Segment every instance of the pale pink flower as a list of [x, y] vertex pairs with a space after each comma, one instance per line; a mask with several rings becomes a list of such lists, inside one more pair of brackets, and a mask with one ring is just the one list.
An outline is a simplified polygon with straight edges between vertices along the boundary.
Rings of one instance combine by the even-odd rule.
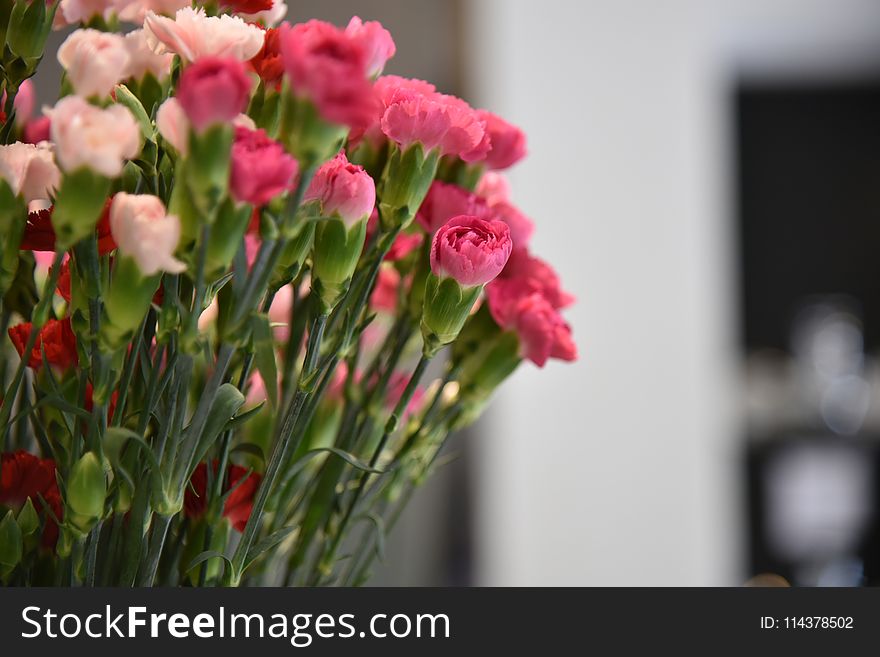
[[192, 62], [204, 56], [228, 57], [243, 61], [249, 60], [260, 51], [264, 38], [264, 31], [256, 26], [245, 23], [241, 18], [228, 15], [214, 16], [208, 17], [202, 8], [196, 9], [185, 7], [176, 12], [174, 19], [158, 15], [151, 10], [146, 13], [144, 24], [148, 44], [158, 53], [170, 52], [178, 54], [184, 62]]
[[378, 76], [382, 71], [387, 61], [393, 57], [396, 51], [396, 47], [390, 33], [378, 21], [369, 21], [364, 23], [360, 17], [355, 16], [350, 21], [345, 30], [346, 35], [360, 45], [365, 54], [366, 60], [366, 68], [368, 76], [373, 77]]
[[55, 163], [50, 144], [43, 142], [37, 145], [16, 142], [8, 145], [0, 145], [0, 178], [6, 180], [15, 195], [21, 194], [26, 202], [48, 199], [60, 183], [61, 173]]
[[108, 96], [116, 84], [127, 77], [130, 56], [123, 37], [117, 34], [90, 29], [81, 29], [72, 32], [59, 48], [57, 54], [58, 61], [67, 72], [67, 76], [76, 94], [85, 98], [95, 96], [102, 98]]
[[523, 158], [527, 153], [525, 134], [520, 129], [494, 114], [485, 110], [478, 110], [477, 115], [486, 122], [486, 130], [489, 137], [490, 149], [485, 158], [484, 163], [488, 168], [498, 170], [508, 168]]
[[[15, 117], [16, 125], [25, 125], [31, 118], [34, 112], [36, 105], [36, 96], [33, 83], [29, 78], [20, 84], [20, 86], [14, 101]], [[5, 106], [5, 91], [3, 101]]]
[[178, 10], [192, 5], [192, 0], [117, 0], [122, 5], [118, 10], [119, 19], [124, 21], [140, 25], [144, 24], [145, 16], [148, 11], [169, 16], [173, 16]]
[[211, 126], [232, 121], [246, 108], [250, 96], [251, 80], [246, 73], [244, 63], [234, 58], [223, 58], [211, 56], [205, 56], [186, 68], [181, 75], [177, 92], [178, 99], [190, 122], [198, 133]]
[[161, 136], [178, 151], [181, 156], [186, 156], [188, 152], [190, 124], [185, 112], [177, 98], [171, 96], [158, 107], [156, 118], [156, 126]]
[[167, 215], [165, 207], [160, 198], [150, 195], [138, 195], [119, 192], [114, 196], [110, 209], [110, 225], [112, 235], [117, 244], [119, 253], [129, 256], [134, 259], [142, 273], [148, 276], [161, 272], [179, 273], [185, 270], [185, 265], [172, 256], [179, 242], [181, 230], [179, 219], [174, 215]]
[[137, 29], [126, 34], [124, 40], [126, 48], [129, 54], [129, 63], [124, 77], [140, 80], [149, 72], [158, 80], [162, 82], [170, 73], [174, 55], [170, 53], [158, 54], [148, 45], [145, 30]]
[[45, 110], [51, 119], [51, 137], [57, 148], [56, 157], [62, 169], [69, 172], [85, 167], [110, 178], [121, 175], [124, 160], [135, 158], [141, 147], [139, 127], [129, 110], [117, 103], [103, 110], [76, 96], [69, 96], [62, 99], [51, 110]]
[[298, 162], [286, 152], [280, 143], [269, 138], [263, 130], [253, 130], [243, 127], [236, 127], [231, 156], [230, 181], [230, 190], [234, 199], [239, 202], [261, 206], [290, 189], [298, 172]]
[[534, 223], [523, 213], [515, 206], [508, 202], [500, 202], [490, 207], [491, 213], [495, 218], [505, 222], [510, 229], [511, 237], [513, 241], [515, 250], [527, 247], [535, 228]]
[[430, 262], [432, 271], [439, 278], [451, 277], [464, 287], [471, 287], [485, 284], [494, 279], [503, 269], [512, 251], [512, 242], [509, 229], [503, 221], [487, 220], [474, 216], [461, 215], [451, 219], [435, 233], [431, 247]]
[[56, 25], [86, 23], [96, 16], [106, 20], [110, 20], [120, 9], [132, 0], [62, 0], [56, 13]]
[[320, 167], [315, 174], [304, 196], [305, 201], [320, 201], [323, 215], [328, 216], [336, 214], [349, 226], [357, 222], [368, 218], [375, 206], [375, 186], [373, 180], [362, 167], [350, 163], [341, 151], [337, 156]]
[[481, 177], [476, 187], [475, 192], [477, 195], [483, 197], [490, 206], [500, 202], [505, 202], [510, 200], [510, 185], [508, 180], [503, 174], [493, 171], [486, 171]]
[[290, 330], [289, 326], [291, 318], [291, 313], [293, 309], [293, 287], [290, 283], [279, 289], [276, 293], [268, 312], [268, 316], [270, 323], [274, 325], [273, 330], [274, 338], [280, 342], [286, 342], [289, 336]]

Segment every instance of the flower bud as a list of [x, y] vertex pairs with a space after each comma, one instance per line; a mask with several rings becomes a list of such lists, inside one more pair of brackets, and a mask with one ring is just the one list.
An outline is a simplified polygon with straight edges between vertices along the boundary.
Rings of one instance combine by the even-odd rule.
[[97, 456], [92, 452], [87, 452], [74, 464], [67, 483], [66, 498], [68, 506], [73, 513], [71, 520], [80, 531], [87, 532], [103, 514], [107, 488], [103, 467]]
[[382, 226], [386, 232], [398, 227], [405, 228], [411, 223], [428, 192], [437, 170], [439, 159], [439, 153], [436, 149], [426, 152], [422, 145], [417, 142], [402, 150], [398, 146], [393, 147], [379, 184], [379, 213]]
[[313, 252], [312, 287], [321, 303], [323, 312], [329, 312], [347, 292], [350, 282], [363, 248], [366, 232], [366, 220], [358, 222], [351, 227], [347, 226], [341, 218], [333, 217], [316, 222]]
[[344, 153], [339, 153], [336, 157], [320, 167], [313, 178], [304, 196], [304, 202], [319, 201], [322, 216], [337, 216], [349, 227], [368, 218], [374, 208], [376, 195], [374, 182], [362, 167], [349, 163]]
[[512, 246], [507, 225], [499, 221], [488, 221], [472, 216], [462, 215], [451, 219], [437, 231], [432, 242], [430, 258], [432, 273], [427, 277], [421, 325], [426, 355], [433, 355], [441, 347], [454, 341], [463, 327], [473, 305], [481, 293], [483, 285], [496, 277], [504, 267], [510, 255]]
[[17, 518], [17, 523], [21, 530], [22, 536], [29, 536], [33, 534], [39, 529], [40, 525], [39, 516], [30, 497], [29, 496], [19, 511]]
[[2, 521], [0, 521], [0, 575], [4, 576], [10, 572], [20, 562], [22, 557], [23, 543], [22, 532], [14, 517], [12, 510], [8, 510]]
[[246, 109], [251, 89], [251, 82], [242, 63], [235, 58], [205, 57], [186, 68], [181, 75], [177, 95], [179, 102], [196, 132], [201, 133], [207, 128], [219, 124], [230, 122]]

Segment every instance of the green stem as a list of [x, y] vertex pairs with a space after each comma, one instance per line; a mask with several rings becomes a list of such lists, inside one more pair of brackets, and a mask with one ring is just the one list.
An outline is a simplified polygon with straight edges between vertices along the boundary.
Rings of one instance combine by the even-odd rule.
[[42, 294], [33, 314], [33, 321], [26, 345], [15, 371], [12, 381], [6, 390], [0, 405], [0, 434], [5, 442], [9, 427], [9, 420], [13, 403], [17, 395], [28, 363], [39, 333], [48, 318], [48, 313], [60, 273], [64, 252], [58, 251], [55, 255], [52, 266], [44, 284]]
[[139, 580], [139, 586], [144, 587], [151, 587], [153, 583], [158, 566], [167, 533], [172, 517], [163, 515], [156, 514], [154, 517], [149, 548], [145, 565], [141, 572]]
[[[408, 383], [386, 424], [383, 435], [370, 460], [369, 467], [374, 469], [387, 443], [390, 436], [396, 429], [398, 420], [402, 416], [411, 400], [420, 380], [431, 361], [431, 356], [423, 354]], [[344, 515], [335, 533], [331, 544], [315, 573], [315, 577], [320, 577], [321, 569], [320, 564], [331, 570], [336, 553], [357, 505], [366, 488], [372, 473], [368, 471], [364, 471], [361, 476], [353, 498]]]
[[303, 376], [298, 389], [286, 413], [276, 438], [266, 471], [255, 496], [254, 504], [241, 538], [233, 557], [231, 571], [232, 584], [237, 585], [243, 571], [248, 553], [258, 530], [267, 501], [292, 442], [295, 449], [305, 431], [297, 431], [296, 441], [292, 440], [299, 416], [305, 403], [311, 392], [310, 388], [317, 373], [313, 371], [318, 355], [327, 321], [327, 314], [320, 314], [315, 319], [310, 332], [303, 370]]

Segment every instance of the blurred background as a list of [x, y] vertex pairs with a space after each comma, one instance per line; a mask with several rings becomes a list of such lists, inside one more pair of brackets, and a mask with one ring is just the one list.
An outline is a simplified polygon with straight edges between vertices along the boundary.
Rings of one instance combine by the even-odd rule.
[[510, 172], [514, 200], [538, 225], [534, 251], [555, 266], [579, 303], [567, 312], [582, 356], [576, 364], [524, 365], [507, 384], [482, 422], [451, 445], [450, 464], [420, 492], [399, 526], [373, 583], [400, 585], [738, 585], [761, 573], [776, 573], [797, 586], [880, 584], [880, 368], [880, 19], [877, 0], [665, 0], [288, 0], [291, 21], [317, 17], [344, 25], [353, 14], [382, 21], [393, 33], [399, 52], [386, 71], [428, 80], [521, 126], [529, 136], [530, 157]]

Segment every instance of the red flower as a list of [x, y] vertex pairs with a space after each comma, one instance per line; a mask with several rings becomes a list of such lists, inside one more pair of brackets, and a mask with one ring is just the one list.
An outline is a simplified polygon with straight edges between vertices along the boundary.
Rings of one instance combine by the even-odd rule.
[[[77, 363], [78, 359], [75, 336], [73, 332], [69, 317], [61, 320], [49, 319], [40, 331], [33, 348], [29, 355], [28, 366], [38, 370], [42, 365], [42, 352], [45, 351], [46, 359], [49, 364], [65, 369]], [[8, 331], [9, 336], [20, 356], [24, 358], [24, 351], [32, 329], [32, 324], [28, 322], [11, 327]]]
[[[54, 251], [56, 238], [51, 221], [53, 207], [46, 209], [29, 213], [20, 249], [36, 251]], [[99, 253], [103, 255], [114, 250], [117, 246], [111, 233], [109, 221], [109, 210], [113, 197], [107, 199], [96, 227]]]
[[55, 234], [51, 222], [52, 207], [45, 209], [29, 213], [23, 237], [20, 248], [23, 250], [44, 251], [54, 251], [55, 247]]
[[[224, 507], [223, 514], [237, 531], [243, 531], [252, 510], [255, 494], [261, 480], [261, 475], [257, 473], [251, 473], [244, 482], [238, 485], [239, 481], [247, 474], [248, 470], [241, 466], [230, 464], [228, 468], [228, 480], [229, 486], [224, 492], [234, 488], [227, 498]], [[207, 465], [203, 462], [198, 465], [192, 475], [189, 487], [185, 490], [184, 505], [184, 511], [190, 518], [200, 518], [206, 510], [207, 472]], [[216, 460], [212, 464], [216, 476], [218, 464]]]
[[250, 64], [261, 79], [268, 86], [273, 86], [277, 88], [280, 84], [284, 71], [284, 64], [280, 48], [281, 44], [279, 31], [276, 27], [266, 30], [263, 46], [257, 55], [250, 60]]
[[[62, 518], [63, 510], [55, 476], [55, 462], [50, 459], [41, 459], [23, 450], [0, 454], [0, 505], [18, 510], [30, 498], [37, 512], [41, 513], [43, 509], [40, 496], [46, 501], [57, 518]], [[58, 535], [58, 528], [54, 520], [48, 517], [43, 531], [42, 544], [48, 548], [54, 545]]]
[[246, 14], [254, 14], [263, 11], [270, 10], [273, 6], [275, 0], [221, 0], [220, 5], [231, 10], [232, 12]]
[[[69, 263], [69, 259], [64, 259], [61, 266], [56, 288], [57, 293], [69, 303], [71, 302], [71, 277]], [[50, 275], [52, 270], [50, 266]]]

